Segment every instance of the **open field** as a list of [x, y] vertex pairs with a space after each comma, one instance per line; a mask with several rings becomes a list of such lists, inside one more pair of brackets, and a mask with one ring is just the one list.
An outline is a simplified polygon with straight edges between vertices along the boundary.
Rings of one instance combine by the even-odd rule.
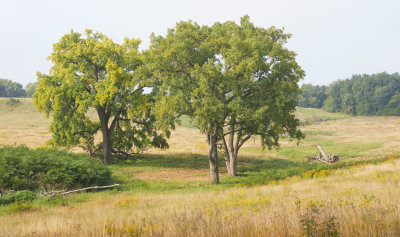
[[13, 106], [10, 106], [5, 103], [9, 100], [6, 98], [0, 98], [0, 145], [19, 144], [25, 144], [30, 147], [36, 147], [44, 145], [47, 140], [51, 138], [51, 134], [49, 132], [49, 127], [50, 121], [46, 119], [44, 113], [39, 113], [32, 104], [32, 99], [28, 98], [19, 98], [20, 103]]
[[[303, 121], [308, 121], [302, 129], [308, 137], [297, 146], [295, 142], [283, 137], [280, 150], [262, 150], [257, 137], [248, 141], [239, 154], [239, 177], [227, 177], [222, 156], [220, 160], [222, 176], [220, 185], [210, 185], [205, 137], [196, 129], [190, 128], [187, 119], [173, 132], [168, 150], [153, 149], [130, 161], [120, 161], [111, 166], [114, 173], [114, 181], [122, 184], [119, 189], [95, 193], [88, 193], [72, 195], [66, 199], [43, 200], [0, 207], [0, 236], [108, 236], [132, 235], [131, 236], [296, 236], [309, 231], [316, 233], [338, 233], [343, 236], [400, 236], [400, 230], [400, 162], [399, 158], [400, 136], [400, 117], [351, 117], [341, 114], [332, 114], [313, 109], [300, 108], [296, 115]], [[30, 99], [21, 99], [21, 104], [11, 107], [6, 104], [7, 98], [0, 100], [0, 144], [25, 144], [31, 147], [43, 146], [51, 136], [48, 132], [49, 121], [32, 106]], [[327, 153], [333, 153], [341, 156], [341, 161], [334, 165], [304, 162], [304, 157], [317, 155], [317, 144], [321, 145]]]

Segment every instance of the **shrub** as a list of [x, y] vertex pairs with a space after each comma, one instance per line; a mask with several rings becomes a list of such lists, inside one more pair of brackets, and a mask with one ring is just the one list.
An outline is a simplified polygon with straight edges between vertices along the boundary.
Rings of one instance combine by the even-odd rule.
[[307, 208], [307, 212], [300, 216], [300, 221], [302, 228], [303, 226], [303, 231], [302, 236], [312, 237], [317, 236], [335, 237], [339, 236], [338, 227], [335, 221], [337, 219], [333, 216], [328, 217], [320, 214], [318, 209], [315, 205], [311, 205], [311, 206]]
[[52, 189], [57, 189], [78, 187], [94, 185], [103, 185], [109, 182], [111, 175], [111, 171], [98, 160], [83, 155], [70, 153], [60, 150], [45, 148], [31, 149], [25, 146], [5, 146], [0, 149], [0, 189], [27, 190], [34, 190], [39, 188]]
[[37, 198], [37, 195], [31, 191], [27, 190], [25, 190], [17, 192], [14, 194], [7, 195], [3, 197], [0, 197], [0, 205], [11, 204], [9, 203], [14, 203], [19, 202], [17, 203], [32, 201]]
[[13, 106], [20, 103], [20, 100], [12, 98], [11, 98], [5, 103], [9, 106]]

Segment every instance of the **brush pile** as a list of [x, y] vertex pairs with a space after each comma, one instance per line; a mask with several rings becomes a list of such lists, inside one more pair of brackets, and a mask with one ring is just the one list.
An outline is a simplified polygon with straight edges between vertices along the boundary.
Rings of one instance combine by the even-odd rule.
[[322, 149], [320, 145], [317, 145], [317, 146], [320, 151], [320, 153], [318, 153], [317, 157], [307, 157], [307, 159], [310, 163], [312, 161], [317, 161], [327, 163], [335, 163], [339, 161], [339, 156], [328, 154], [330, 155], [326, 155], [324, 151]]

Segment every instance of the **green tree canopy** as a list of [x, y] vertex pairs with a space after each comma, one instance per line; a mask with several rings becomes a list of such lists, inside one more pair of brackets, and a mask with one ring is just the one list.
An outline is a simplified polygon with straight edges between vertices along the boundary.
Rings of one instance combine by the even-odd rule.
[[395, 115], [399, 116], [400, 114], [400, 92], [399, 94], [392, 96], [390, 100], [386, 106], [385, 106], [384, 110], [384, 114], [387, 115]]
[[25, 96], [25, 92], [22, 85], [20, 83], [14, 82], [10, 80], [6, 79], [1, 79], [0, 77], [0, 97], [23, 97]]
[[370, 75], [354, 75], [349, 79], [337, 81], [329, 85], [326, 90], [328, 96], [324, 104], [324, 109], [330, 112], [343, 112], [354, 115], [398, 115], [397, 108], [398, 95], [400, 94], [400, 76], [398, 73], [390, 74], [384, 72]]
[[225, 152], [227, 167], [231, 175], [236, 175], [236, 165], [238, 150], [252, 135], [261, 135], [262, 145], [269, 147], [278, 146], [278, 140], [280, 135], [286, 132], [292, 137], [299, 139], [303, 136], [297, 129], [299, 122], [293, 115], [299, 94], [298, 81], [305, 75], [295, 60], [295, 53], [285, 48], [284, 44], [290, 36], [279, 29], [272, 27], [268, 29], [256, 27], [249, 21], [249, 17], [245, 16], [241, 20], [240, 26], [233, 22], [217, 23], [210, 27], [206, 26], [201, 26], [191, 21], [178, 23], [174, 29], [170, 29], [165, 37], [152, 37], [152, 43], [147, 54], [148, 63], [153, 74], [159, 99], [157, 105], [158, 114], [164, 123], [171, 124], [179, 114], [186, 114], [193, 118], [194, 122], [207, 137], [209, 151], [208, 155], [212, 182], [219, 183], [217, 143], [222, 143]]
[[[135, 72], [142, 64], [142, 57], [138, 50], [140, 40], [125, 38], [122, 44], [115, 43], [105, 35], [87, 30], [84, 36], [72, 31], [61, 38], [59, 42], [53, 45], [53, 52], [49, 58], [53, 64], [48, 75], [38, 73], [38, 86], [33, 98], [39, 111], [45, 111], [47, 115], [51, 115], [53, 119], [50, 129], [53, 134], [52, 141], [53, 145], [69, 147], [79, 146], [87, 150], [92, 154], [101, 147], [103, 151], [103, 163], [112, 163], [112, 152], [126, 154], [139, 151], [149, 146], [165, 148], [167, 144], [163, 134], [157, 133], [154, 123], [154, 117], [151, 112], [153, 101], [152, 94], [142, 93], [146, 82]], [[96, 145], [95, 136], [100, 131], [102, 135], [102, 142]]]
[[311, 84], [303, 84], [301, 87], [302, 92], [300, 96], [299, 97], [299, 101], [298, 105], [301, 107], [314, 108], [322, 108], [323, 104], [327, 97], [326, 90], [326, 86], [321, 86], [317, 85], [315, 86]]
[[37, 82], [33, 82], [35, 83], [28, 83], [25, 88], [25, 93], [27, 97], [31, 98], [36, 91], [37, 87]]

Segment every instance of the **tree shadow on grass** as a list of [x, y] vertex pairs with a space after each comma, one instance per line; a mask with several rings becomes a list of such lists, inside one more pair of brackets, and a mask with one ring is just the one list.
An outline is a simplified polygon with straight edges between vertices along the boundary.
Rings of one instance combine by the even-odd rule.
[[[293, 171], [293, 167], [299, 167], [301, 162], [275, 158], [271, 159], [261, 160], [248, 156], [239, 158], [238, 169], [238, 177], [230, 177], [226, 175], [226, 170], [224, 158], [222, 156], [219, 161], [221, 180], [221, 184], [232, 186], [236, 184], [244, 184], [248, 185], [265, 183], [271, 180], [287, 178], [288, 174], [290, 176], [299, 174], [301, 171], [297, 170]], [[207, 156], [200, 154], [182, 154], [178, 153], [176, 154], [161, 155], [157, 154], [146, 154], [133, 160], [116, 162], [115, 168], [126, 168], [130, 167], [135, 168], [155, 168], [154, 172], [160, 168], [177, 168], [208, 171], [209, 165]]]
[[219, 162], [221, 178], [220, 185], [211, 187], [209, 181], [203, 179], [199, 181], [195, 178], [192, 180], [181, 180], [177, 177], [176, 180], [170, 180], [138, 179], [135, 172], [157, 172], [163, 170], [163, 168], [174, 169], [196, 170], [197, 175], [199, 170], [202, 175], [208, 173], [209, 165], [207, 156], [200, 154], [177, 154], [146, 154], [131, 160], [116, 162], [113, 166], [115, 173], [115, 179], [122, 184], [121, 189], [133, 191], [153, 191], [160, 192], [178, 190], [198, 190], [223, 189], [240, 185], [251, 186], [251, 185], [268, 183], [271, 180], [285, 178], [283, 177], [278, 177], [276, 170], [285, 170], [296, 165], [295, 161], [276, 159], [261, 160], [250, 157], [242, 157], [239, 161], [239, 171], [237, 177], [231, 177], [227, 175], [224, 158], [222, 156]]
[[264, 160], [256, 159], [249, 157], [241, 157], [243, 158], [239, 160], [238, 167], [238, 171], [241, 172], [257, 172], [266, 170], [277, 169], [286, 169], [291, 167], [298, 166], [300, 162], [291, 160], [276, 158]]
[[[145, 167], [168, 168], [177, 168], [200, 169], [209, 169], [209, 162], [207, 156], [200, 154], [175, 153], [177, 154], [160, 155], [150, 154], [145, 154], [130, 160], [125, 161], [121, 161], [115, 162], [115, 165], [121, 167]], [[283, 169], [295, 166], [300, 162], [284, 159], [280, 159], [278, 158], [262, 160], [253, 158], [249, 156], [241, 157], [240, 156], [238, 165], [239, 169], [239, 172], [246, 172], [250, 171], [255, 172], [261, 171], [267, 169]], [[219, 163], [219, 167], [224, 168], [225, 166], [225, 160], [220, 156]]]
[[115, 165], [122, 167], [147, 167], [168, 168], [178, 168], [201, 169], [208, 169], [209, 165], [207, 156], [199, 154], [184, 154], [178, 153], [176, 154], [161, 155], [157, 154], [143, 154], [133, 159], [115, 162]]

